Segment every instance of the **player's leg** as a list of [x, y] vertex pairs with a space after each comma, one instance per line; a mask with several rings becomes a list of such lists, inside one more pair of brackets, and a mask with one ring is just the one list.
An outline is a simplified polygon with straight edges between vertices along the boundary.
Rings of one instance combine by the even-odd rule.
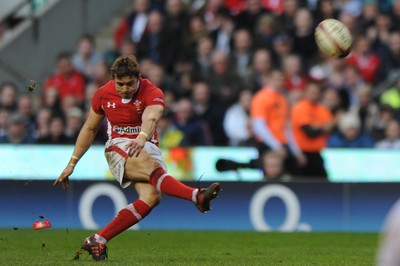
[[129, 157], [126, 162], [125, 167], [125, 171], [124, 178], [134, 181], [145, 181], [151, 184], [160, 191], [168, 195], [185, 199], [193, 201], [195, 199], [198, 189], [187, 186], [166, 173], [166, 172], [155, 159], [151, 156], [144, 150], [142, 150], [138, 157]]
[[161, 193], [148, 183], [136, 182], [138, 183], [134, 183], [135, 188], [139, 196], [139, 199], [122, 209], [112, 221], [94, 235], [87, 238], [82, 247], [85, 250], [89, 252], [95, 260], [105, 260], [107, 257], [107, 248], [106, 243], [113, 238], [137, 223], [148, 215], [153, 208], [161, 201]]
[[217, 182], [205, 189], [199, 189], [188, 186], [177, 180], [167, 173], [155, 158], [146, 151], [142, 150], [138, 157], [129, 157], [126, 162], [125, 167], [124, 177], [129, 180], [136, 181], [147, 181], [151, 184], [158, 190], [168, 195], [188, 200], [194, 202], [196, 206], [201, 212], [207, 212], [210, 208], [210, 203], [218, 194], [220, 190], [220, 186]]
[[135, 188], [139, 196], [139, 199], [130, 204], [121, 210], [119, 212], [115, 218], [106, 226], [96, 234], [96, 240], [102, 243], [106, 243], [114, 237], [137, 223], [149, 214], [152, 209], [160, 202], [161, 198], [161, 193], [148, 183], [136, 182], [138, 183], [134, 183]]

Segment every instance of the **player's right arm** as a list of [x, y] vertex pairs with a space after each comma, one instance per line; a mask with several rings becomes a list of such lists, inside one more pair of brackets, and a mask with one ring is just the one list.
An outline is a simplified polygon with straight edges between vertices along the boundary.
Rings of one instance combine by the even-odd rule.
[[271, 104], [271, 99], [262, 95], [256, 95], [252, 99], [250, 113], [251, 111], [251, 120], [252, 128], [255, 134], [262, 142], [268, 146], [273, 150], [277, 151], [283, 156], [281, 157], [286, 157], [286, 152], [284, 147], [272, 133], [266, 119], [269, 115], [269, 107], [272, 103]]
[[96, 113], [91, 108], [88, 118], [85, 123], [81, 129], [76, 142], [73, 154], [68, 164], [61, 174], [54, 183], [53, 186], [56, 186], [59, 182], [64, 189], [68, 188], [69, 183], [68, 178], [72, 173], [76, 164], [79, 160], [86, 152], [92, 144], [104, 118], [104, 115], [100, 115]]

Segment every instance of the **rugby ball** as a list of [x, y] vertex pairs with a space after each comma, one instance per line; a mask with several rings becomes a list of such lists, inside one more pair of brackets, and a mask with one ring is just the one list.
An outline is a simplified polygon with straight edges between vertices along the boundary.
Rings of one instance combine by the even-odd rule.
[[321, 22], [318, 25], [315, 29], [314, 35], [316, 43], [319, 49], [324, 53], [330, 56], [338, 58], [343, 58], [347, 56], [350, 52], [352, 43], [352, 37], [350, 31], [346, 25], [339, 21], [335, 19], [326, 19]]

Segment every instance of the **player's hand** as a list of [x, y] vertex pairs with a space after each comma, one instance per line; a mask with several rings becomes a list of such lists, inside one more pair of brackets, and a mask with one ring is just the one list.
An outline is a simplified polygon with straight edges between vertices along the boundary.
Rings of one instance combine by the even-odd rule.
[[130, 158], [131, 157], [133, 156], [138, 157], [141, 151], [144, 147], [146, 140], [140, 137], [139, 137], [135, 139], [134, 139], [128, 143], [125, 147]]
[[69, 177], [73, 172], [75, 167], [69, 164], [63, 171], [61, 174], [53, 184], [53, 186], [55, 186], [59, 183], [61, 183], [63, 189], [67, 189], [69, 186]]

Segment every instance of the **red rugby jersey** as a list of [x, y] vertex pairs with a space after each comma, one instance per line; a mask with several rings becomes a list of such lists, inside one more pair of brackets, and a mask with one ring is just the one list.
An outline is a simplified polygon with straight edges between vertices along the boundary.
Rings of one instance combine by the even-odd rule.
[[[119, 137], [132, 138], [130, 139], [136, 138], [141, 129], [142, 119], [142, 113], [147, 106], [156, 105], [160, 105], [164, 106], [164, 96], [163, 91], [146, 79], [140, 79], [139, 88], [131, 100], [127, 101], [122, 99], [116, 90], [114, 80], [110, 81], [98, 89], [95, 93], [92, 100], [92, 107], [95, 113], [106, 116], [107, 122], [107, 130], [108, 138], [111, 139]], [[158, 143], [158, 133], [155, 131], [150, 141], [156, 144]]]

